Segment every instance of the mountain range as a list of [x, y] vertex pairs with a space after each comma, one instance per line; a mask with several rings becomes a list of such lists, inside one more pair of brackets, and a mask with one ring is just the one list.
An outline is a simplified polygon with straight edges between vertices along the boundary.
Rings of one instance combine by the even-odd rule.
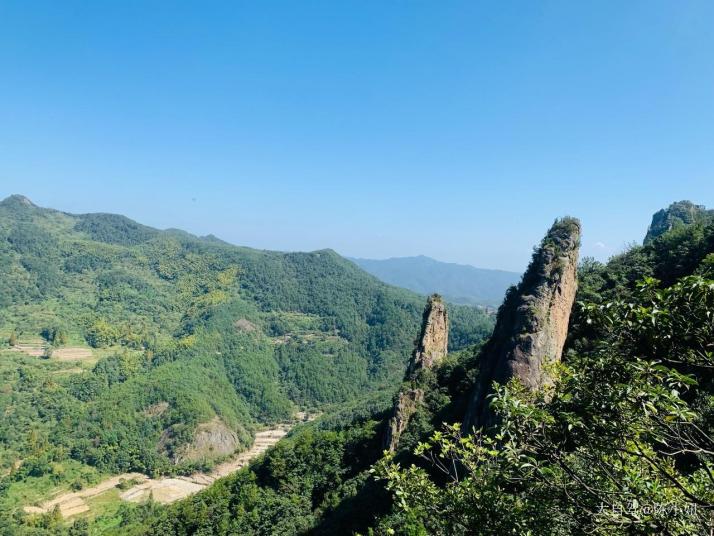
[[[46, 454], [64, 460], [71, 451], [74, 461], [104, 471], [176, 472], [209, 463], [251, 443], [255, 430], [267, 424], [290, 420], [299, 409], [315, 411], [387, 389], [404, 373], [424, 302], [414, 293], [384, 284], [330, 249], [306, 253], [280, 253], [233, 246], [210, 237], [201, 238], [182, 231], [153, 229], [116, 214], [72, 214], [36, 206], [27, 198], [16, 194], [0, 203], [0, 351], [10, 351], [0, 363], [7, 375], [9, 391], [0, 393], [0, 407], [11, 405], [20, 414], [33, 411], [42, 392], [42, 416], [30, 419], [4, 419], [0, 425], [0, 437], [7, 438], [0, 452], [0, 467], [9, 467], [31, 455], [26, 438], [30, 431], [54, 439]], [[476, 308], [461, 306], [452, 310], [452, 347], [461, 348], [487, 337], [494, 319]], [[44, 387], [50, 377], [52, 389]]]
[[[114, 214], [72, 214], [40, 207], [18, 194], [0, 202], [0, 500], [0, 534], [24, 536], [243, 534], [554, 534], [626, 534], [620, 528], [634, 526], [640, 534], [693, 534], [710, 523], [713, 420], [714, 219], [706, 208], [682, 201], [654, 215], [646, 241], [603, 263], [588, 258], [577, 262], [581, 225], [573, 218], [558, 219], [537, 247], [525, 275], [505, 292], [497, 317], [480, 308], [447, 302], [387, 284], [330, 249], [304, 253], [283, 253], [246, 248], [176, 230], [158, 230]], [[619, 517], [634, 501], [674, 504], [662, 516], [654, 511], [643, 520]], [[262, 455], [214, 482], [220, 467], [253, 450]], [[145, 487], [195, 486], [175, 503]], [[405, 263], [432, 266], [437, 276], [447, 264], [419, 257]], [[612, 519], [598, 516], [601, 497], [613, 502]], [[259, 445], [278, 430], [274, 448]], [[436, 290], [426, 281], [420, 293]]]
[[426, 256], [421, 255], [409, 257], [399, 257], [380, 260], [357, 258], [349, 258], [358, 266], [386, 283], [408, 289], [426, 296], [434, 292], [441, 294], [445, 299], [454, 303], [496, 307], [501, 303], [507, 289], [519, 281], [520, 274], [508, 271], [478, 268], [470, 265], [442, 262]]

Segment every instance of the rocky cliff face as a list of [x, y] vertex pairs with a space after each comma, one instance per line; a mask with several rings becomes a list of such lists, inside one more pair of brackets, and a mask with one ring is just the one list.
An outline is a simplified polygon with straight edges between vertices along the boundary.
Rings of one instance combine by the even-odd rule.
[[408, 376], [414, 376], [420, 368], [430, 368], [448, 354], [448, 316], [444, 302], [439, 295], [434, 294], [429, 297], [423, 314], [422, 327], [419, 337], [416, 342], [416, 347], [408, 368]]
[[419, 388], [411, 388], [399, 392], [395, 405], [393, 413], [386, 430], [384, 441], [384, 448], [392, 452], [396, 450], [400, 437], [405, 430], [412, 415], [416, 412], [424, 397], [424, 391]]
[[577, 288], [577, 265], [581, 228], [578, 219], [565, 218], [556, 222], [544, 237], [519, 285], [510, 289], [499, 311], [493, 336], [481, 351], [479, 375], [470, 400], [464, 423], [465, 432], [473, 428], [492, 424], [494, 420], [487, 401], [494, 381], [503, 385], [515, 377], [529, 390], [538, 390], [552, 383], [547, 366], [560, 360], [567, 333], [569, 319]]
[[696, 205], [689, 201], [680, 201], [671, 204], [667, 209], [660, 210], [653, 215], [652, 220], [643, 243], [647, 244], [666, 232], [680, 225], [688, 225], [702, 221], [714, 219], [714, 210], [708, 210], [702, 205]]
[[217, 417], [210, 421], [199, 424], [194, 432], [193, 440], [187, 444], [174, 445], [175, 438], [172, 430], [164, 431], [158, 445], [159, 451], [168, 455], [175, 464], [186, 462], [207, 460], [220, 458], [232, 454], [241, 446], [238, 434]]
[[421, 331], [419, 336], [407, 370], [405, 380], [409, 382], [409, 386], [402, 389], [398, 395], [394, 408], [393, 414], [388, 424], [384, 440], [384, 448], [391, 451], [395, 450], [401, 435], [406, 428], [412, 415], [416, 412], [424, 397], [424, 391], [419, 386], [418, 376], [420, 370], [431, 368], [448, 354], [448, 316], [444, 302], [438, 294], [430, 296], [424, 311]]

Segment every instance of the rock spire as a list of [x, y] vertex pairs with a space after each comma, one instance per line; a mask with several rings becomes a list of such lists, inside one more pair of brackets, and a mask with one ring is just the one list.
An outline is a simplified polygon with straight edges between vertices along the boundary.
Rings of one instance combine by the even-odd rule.
[[407, 427], [409, 420], [423, 400], [425, 392], [419, 386], [418, 376], [420, 370], [431, 368], [446, 356], [448, 352], [448, 316], [445, 304], [439, 295], [434, 294], [429, 297], [424, 311], [421, 330], [405, 376], [405, 381], [410, 383], [399, 392], [395, 403], [393, 413], [388, 424], [384, 439], [384, 448], [390, 451], [395, 451], [401, 435]]
[[499, 311], [493, 335], [481, 352], [479, 375], [470, 398], [464, 424], [464, 431], [469, 432], [475, 427], [493, 425], [494, 419], [487, 397], [491, 394], [493, 381], [503, 385], [514, 378], [530, 390], [535, 391], [552, 384], [548, 366], [560, 360], [567, 333], [569, 319], [577, 288], [577, 266], [581, 229], [580, 222], [576, 219], [567, 217], [556, 221], [544, 237], [519, 285], [510, 289]]

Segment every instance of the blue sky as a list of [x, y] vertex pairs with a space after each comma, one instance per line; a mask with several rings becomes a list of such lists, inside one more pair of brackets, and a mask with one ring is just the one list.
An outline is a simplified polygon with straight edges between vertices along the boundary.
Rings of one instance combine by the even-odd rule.
[[483, 2], [367, 1], [313, 2], [47, 2], [3, 1], [0, 9], [0, 196], [23, 192], [38, 204], [72, 212], [118, 212], [159, 228], [179, 227], [201, 235], [211, 233], [234, 243], [268, 249], [309, 250], [330, 247], [346, 255], [377, 258], [417, 254], [486, 267], [523, 270], [533, 247], [557, 215], [580, 216], [584, 225], [583, 253], [603, 259], [644, 236], [651, 213], [677, 199], [714, 204], [714, 1]]

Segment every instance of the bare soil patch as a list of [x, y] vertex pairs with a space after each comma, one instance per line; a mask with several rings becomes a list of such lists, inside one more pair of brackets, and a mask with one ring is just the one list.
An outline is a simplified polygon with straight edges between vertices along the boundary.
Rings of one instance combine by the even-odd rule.
[[63, 348], [58, 348], [53, 350], [52, 354], [52, 358], [62, 361], [78, 361], [92, 358], [93, 356], [91, 349], [84, 347], [65, 347]]
[[57, 505], [63, 518], [68, 518], [78, 514], [83, 513], [89, 510], [86, 500], [101, 494], [114, 488], [122, 481], [134, 479], [144, 481], [147, 477], [140, 473], [124, 473], [126, 474], [117, 475], [106, 480], [95, 486], [80, 491], [63, 493], [55, 498], [45, 502], [38, 506], [25, 506], [24, 511], [29, 514], [38, 514], [52, 512]]
[[246, 319], [242, 318], [234, 322], [234, 327], [239, 331], [247, 332], [251, 332], [256, 331], [257, 327], [253, 323]]
[[169, 402], [163, 401], [154, 404], [148, 407], [144, 411], [144, 415], [151, 417], [156, 417], [162, 415], [165, 411], [169, 409]]
[[45, 354], [46, 346], [39, 344], [21, 343], [23, 344], [17, 344], [9, 349], [13, 351], [18, 351], [26, 354], [32, 357], [41, 357]]
[[[79, 361], [93, 358], [92, 349], [85, 347], [63, 347], [61, 348], [53, 348], [51, 351], [52, 358], [60, 361]], [[22, 343], [10, 348], [11, 351], [21, 352], [32, 357], [45, 357], [48, 350], [48, 345], [37, 343]]]

